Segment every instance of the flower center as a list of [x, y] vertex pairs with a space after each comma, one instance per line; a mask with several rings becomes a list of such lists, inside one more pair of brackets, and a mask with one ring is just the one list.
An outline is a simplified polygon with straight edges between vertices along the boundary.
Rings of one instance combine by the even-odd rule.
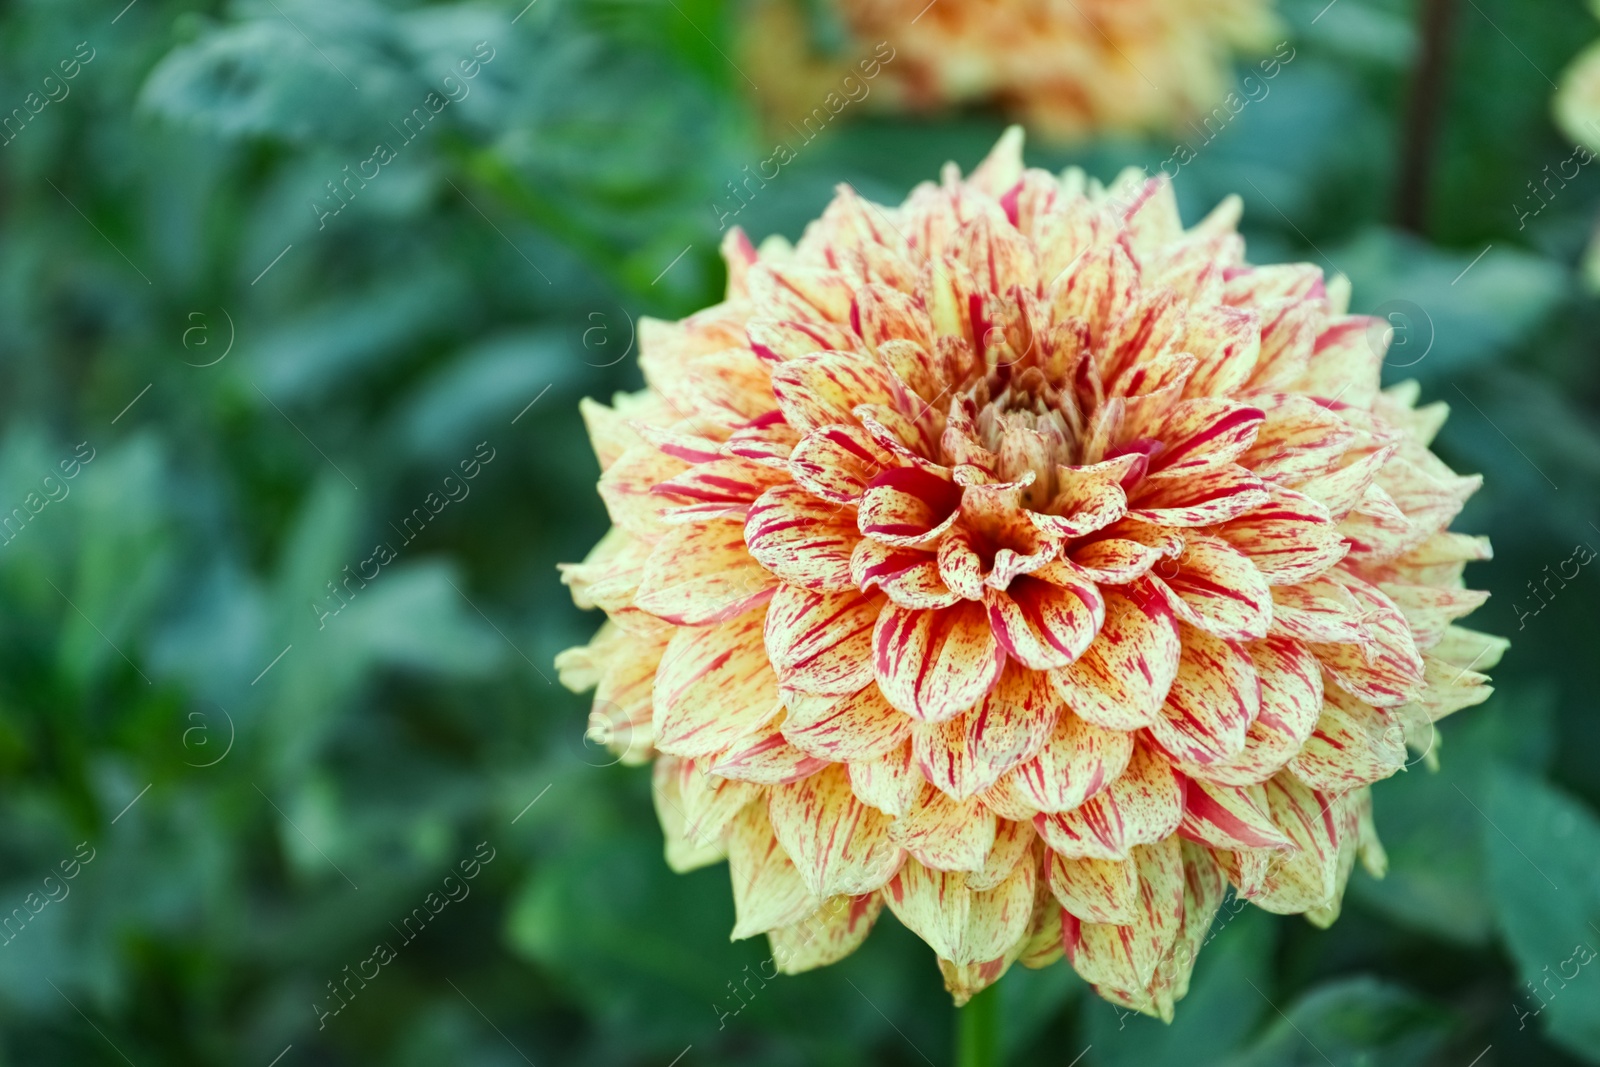
[[976, 420], [980, 443], [998, 457], [998, 475], [1005, 481], [1020, 481], [1031, 473], [1034, 480], [1022, 490], [1021, 505], [1039, 511], [1057, 494], [1057, 467], [1074, 465], [1079, 450], [1078, 415], [1071, 393], [1052, 386], [1038, 369], [1030, 367], [1010, 379], [989, 402], [980, 408]]

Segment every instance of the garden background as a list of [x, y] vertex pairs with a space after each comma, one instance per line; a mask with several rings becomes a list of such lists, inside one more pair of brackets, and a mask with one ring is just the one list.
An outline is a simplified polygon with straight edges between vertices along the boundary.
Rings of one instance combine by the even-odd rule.
[[[729, 211], [752, 236], [796, 235], [842, 181], [891, 203], [949, 159], [971, 168], [1005, 127], [994, 111], [896, 117], [870, 94], [806, 144], [773, 126], [819, 103], [767, 79], [779, 69], [739, 5], [718, 0], [545, 0], [474, 4], [307, 0], [15, 0], [0, 11], [0, 114], [49, 92], [0, 148], [0, 508], [15, 518], [0, 543], [0, 915], [0, 1065], [949, 1064], [953, 1015], [928, 949], [891, 921], [839, 966], [762, 982], [763, 940], [734, 943], [725, 866], [676, 877], [663, 864], [647, 775], [583, 740], [588, 701], [553, 685], [555, 653], [587, 638], [599, 620], [573, 609], [553, 564], [580, 558], [606, 525], [577, 399], [635, 387], [638, 317], [681, 317], [720, 296], [719, 223]], [[1549, 185], [1577, 157], [1549, 118], [1554, 82], [1600, 24], [1578, 0], [1284, 0], [1289, 62], [1178, 174], [1186, 219], [1239, 192], [1253, 261], [1307, 260], [1353, 279], [1354, 305], [1395, 325], [1387, 380], [1415, 379], [1454, 409], [1437, 448], [1452, 467], [1487, 479], [1456, 528], [1492, 536], [1497, 555], [1467, 577], [1495, 594], [1472, 625], [1513, 639], [1490, 702], [1443, 724], [1437, 774], [1420, 764], [1375, 789], [1389, 878], [1355, 874], [1343, 918], [1330, 931], [1229, 904], [1172, 1027], [1117, 1012], [1066, 967], [1012, 972], [1000, 984], [1010, 1062], [1095, 1066], [1600, 1064], [1600, 950], [1600, 714], [1596, 713], [1600, 519], [1600, 308], [1581, 267], [1600, 208], [1598, 167]], [[1126, 163], [1159, 169], [1173, 137], [1029, 145], [1029, 162], [1111, 178]], [[1443, 77], [1416, 101], [1427, 18], [1443, 18]], [[785, 140], [795, 157], [743, 204], [729, 192]], [[820, 3], [803, 26], [817, 49], [850, 58]], [[329, 984], [379, 965], [335, 1017]]]

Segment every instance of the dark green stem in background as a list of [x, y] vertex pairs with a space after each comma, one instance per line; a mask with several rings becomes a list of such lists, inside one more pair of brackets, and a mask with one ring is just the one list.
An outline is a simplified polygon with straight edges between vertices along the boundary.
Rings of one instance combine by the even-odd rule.
[[956, 1028], [956, 1067], [1001, 1067], [1000, 995], [996, 984], [984, 990], [957, 1011]]
[[1396, 224], [1403, 228], [1422, 235], [1426, 227], [1429, 205], [1428, 198], [1446, 87], [1451, 41], [1459, 5], [1458, 0], [1416, 0], [1419, 12], [1417, 57], [1399, 147], [1400, 168], [1396, 193]]

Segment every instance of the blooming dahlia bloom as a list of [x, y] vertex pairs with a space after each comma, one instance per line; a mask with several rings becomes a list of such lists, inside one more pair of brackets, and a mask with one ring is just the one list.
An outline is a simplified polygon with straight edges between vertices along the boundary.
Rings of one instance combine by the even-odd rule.
[[604, 473], [599, 488], [615, 525], [585, 562], [564, 569], [577, 601], [609, 615], [595, 640], [558, 661], [568, 685], [599, 688], [590, 729], [632, 762], [654, 761], [655, 802], [677, 871], [728, 858], [739, 938], [768, 933], [778, 968], [792, 972], [836, 961], [861, 943], [885, 906], [932, 947], [959, 1003], [1017, 962], [1042, 967], [1062, 955], [1109, 1000], [1169, 1018], [1227, 886], [1265, 909], [1332, 922], [1355, 858], [1381, 871], [1367, 786], [1398, 771], [1438, 718], [1487, 696], [1482, 673], [1504, 643], [1451, 625], [1484, 598], [1461, 587], [1463, 564], [1489, 555], [1486, 542], [1445, 530], [1480, 480], [1456, 476], [1426, 447], [1445, 409], [1415, 406], [1415, 385], [1379, 391], [1383, 335], [1345, 309], [1348, 285], [1308, 265], [1254, 267], [1244, 260], [1236, 197], [1185, 231], [1168, 183], [1128, 174], [1111, 187], [1023, 168], [1015, 129], [968, 179], [952, 167], [897, 208], [872, 205], [845, 188], [796, 245], [728, 240], [728, 299], [679, 323], [642, 323], [644, 391], [583, 408]]
[[899, 55], [885, 70], [915, 106], [995, 99], [1052, 136], [1074, 136], [1100, 129], [1128, 130], [1168, 127], [1217, 106], [1229, 89], [1231, 52], [1270, 48], [1278, 28], [1268, 0], [959, 0], [929, 4], [924, 0], [836, 0], [843, 16], [862, 41], [890, 40]]

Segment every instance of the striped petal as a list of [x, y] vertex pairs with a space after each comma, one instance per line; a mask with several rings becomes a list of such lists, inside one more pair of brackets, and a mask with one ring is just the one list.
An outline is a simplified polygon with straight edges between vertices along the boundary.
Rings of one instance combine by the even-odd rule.
[[1041, 814], [1035, 818], [1035, 828], [1051, 850], [1073, 858], [1128, 859], [1134, 846], [1158, 841], [1174, 832], [1181, 821], [1184, 804], [1183, 780], [1164, 759], [1140, 743], [1136, 747], [1126, 770], [1098, 795], [1073, 810], [1059, 814]]
[[1133, 861], [1140, 875], [1136, 922], [1126, 925], [1078, 922], [1075, 917], [1062, 923], [1066, 955], [1079, 975], [1095, 985], [1127, 990], [1146, 990], [1153, 980], [1157, 969], [1172, 949], [1182, 923], [1185, 885], [1181, 847], [1175, 839], [1169, 839], [1134, 849]]
[[1156, 741], [1176, 759], [1203, 764], [1224, 760], [1243, 751], [1248, 731], [1260, 710], [1260, 687], [1250, 655], [1241, 645], [1192, 628], [1181, 627], [1182, 652], [1177, 673], [1158, 718], [1149, 728]]
[[857, 405], [872, 403], [887, 404], [893, 401], [892, 382], [881, 364], [869, 358], [846, 352], [823, 352], [800, 356], [779, 365], [772, 371], [772, 391], [788, 423], [803, 434], [834, 424], [857, 425], [853, 410]]
[[826, 760], [815, 758], [788, 742], [782, 731], [784, 716], [780, 714], [736, 742], [716, 758], [710, 769], [711, 774], [722, 778], [767, 785], [781, 785], [811, 776], [829, 765]]
[[730, 826], [727, 847], [736, 918], [732, 939], [738, 940], [798, 922], [816, 910], [819, 901], [808, 890], [797, 868], [785, 853], [774, 833], [764, 804], [753, 803], [746, 806]]
[[852, 591], [817, 592], [792, 585], [781, 585], [773, 598], [765, 619], [764, 647], [784, 687], [815, 694], [842, 696], [858, 692], [872, 681], [872, 634], [883, 605], [881, 598]]
[[846, 763], [877, 758], [899, 749], [910, 737], [912, 721], [889, 704], [875, 684], [869, 684], [856, 693], [801, 710], [792, 707], [782, 725], [783, 734], [797, 748], [821, 759]]
[[883, 907], [881, 895], [874, 893], [852, 897], [835, 897], [823, 902], [815, 912], [795, 924], [768, 931], [773, 963], [779, 973], [794, 975], [832, 964], [850, 955], [862, 944], [874, 925]]
[[1339, 527], [1335, 526], [1322, 506], [1302, 495], [1275, 485], [1268, 485], [1272, 501], [1223, 525], [1217, 532], [1222, 539], [1246, 555], [1271, 586], [1291, 585], [1317, 577], [1343, 559], [1349, 549]]
[[829, 425], [810, 431], [794, 448], [787, 465], [796, 483], [814, 495], [839, 504], [853, 504], [858, 501], [872, 479], [890, 467], [900, 465], [895, 456], [859, 427], [844, 425]]
[[1219, 538], [1190, 534], [1174, 575], [1146, 578], [1162, 594], [1178, 619], [1226, 640], [1251, 640], [1266, 636], [1271, 624], [1273, 599], [1267, 580], [1248, 557]]
[[1183, 527], [1211, 526], [1227, 521], [1267, 502], [1268, 495], [1263, 482], [1253, 473], [1237, 465], [1222, 464], [1208, 467], [1191, 475], [1160, 480], [1146, 479], [1130, 497], [1130, 516], [1157, 525]]
[[1403, 726], [1391, 712], [1362, 701], [1334, 684], [1325, 685], [1322, 712], [1311, 735], [1287, 766], [1294, 775], [1317, 790], [1330, 793], [1339, 793], [1389, 777], [1405, 765], [1407, 756]]
[[1369, 638], [1360, 645], [1311, 643], [1308, 647], [1343, 688], [1360, 699], [1379, 707], [1395, 707], [1415, 699], [1423, 683], [1423, 664], [1410, 628], [1404, 616], [1391, 600], [1375, 587], [1352, 576], [1336, 571], [1332, 576], [1354, 599], [1362, 612], [1362, 622]]
[[996, 839], [997, 821], [995, 815], [976, 799], [957, 800], [926, 783], [904, 816], [894, 820], [891, 830], [892, 838], [922, 864], [941, 870], [982, 871]]
[[1187, 786], [1185, 814], [1177, 832], [1184, 837], [1220, 849], [1273, 848], [1293, 848], [1292, 842], [1271, 819], [1264, 789], [1260, 785], [1237, 787], [1223, 785], [1201, 779], [1191, 779]]
[[1064, 909], [1083, 922], [1131, 926], [1138, 921], [1140, 884], [1136, 863], [1132, 860], [1072, 859], [1051, 852], [1044, 872], [1051, 890]]
[[1078, 659], [1090, 645], [1104, 620], [1105, 604], [1095, 587], [1087, 582], [1062, 585], [1030, 574], [1013, 579], [1005, 591], [986, 588], [984, 600], [994, 637], [1006, 654], [1034, 670], [1042, 671], [1066, 666]]
[[778, 703], [777, 682], [760, 636], [766, 615], [761, 610], [715, 626], [680, 629], [669, 643], [656, 676], [653, 693], [654, 729], [658, 749], [671, 754], [698, 757], [725, 749], [771, 715]]
[[997, 642], [981, 604], [966, 602], [952, 607], [935, 610], [911, 610], [889, 603], [879, 615], [874, 634], [872, 662], [880, 689], [895, 707], [920, 721], [939, 722], [955, 717], [978, 701], [999, 678], [1006, 657]]
[[1100, 633], [1084, 654], [1069, 666], [1049, 673], [1056, 691], [1079, 717], [1108, 729], [1133, 730], [1154, 724], [1178, 669], [1181, 649], [1177, 625], [1165, 603], [1154, 596], [1139, 601], [1114, 591], [1106, 593], [1107, 616]]
[[1056, 813], [1077, 809], [1126, 772], [1135, 747], [1132, 733], [1106, 729], [1063, 710], [1056, 719], [1048, 739], [1037, 755], [1001, 778], [994, 789], [1011, 800], [1005, 806], [1030, 819], [1035, 812]]
[[956, 718], [936, 723], [917, 723], [913, 735], [913, 752], [925, 779], [956, 800], [964, 800], [990, 787], [1011, 768], [1035, 755], [1050, 736], [1061, 706], [1042, 675], [1008, 663], [998, 683], [970, 710]]
[[953, 525], [959, 510], [961, 491], [951, 480], [918, 467], [910, 466], [889, 469], [873, 477], [860, 500], [858, 522], [861, 533], [888, 545], [922, 547], [931, 544]]
[[908, 813], [926, 785], [913, 759], [911, 743], [907, 741], [881, 756], [849, 762], [848, 768], [851, 789], [861, 801], [897, 819]]
[[888, 907], [905, 926], [924, 940], [940, 958], [957, 963], [983, 962], [1001, 958], [1024, 936], [1033, 913], [1035, 878], [1031, 865], [1019, 864], [1005, 881], [991, 890], [974, 891], [967, 888], [965, 874], [929, 868], [910, 859], [883, 892]]
[[895, 603], [909, 609], [929, 609], [952, 606], [963, 598], [960, 594], [951, 590], [940, 574], [939, 564], [935, 556], [921, 549], [900, 548], [863, 538], [856, 546], [851, 562], [851, 573], [855, 584], [866, 591], [877, 585]]
[[852, 792], [845, 767], [836, 764], [805, 779], [773, 788], [768, 794], [768, 812], [774, 832], [787, 854], [792, 858], [809, 893], [820, 898], [867, 893], [879, 888], [891, 877], [904, 858], [903, 850], [890, 839], [891, 820], [879, 811], [862, 803]]
[[811, 589], [834, 591], [855, 588], [851, 573], [851, 555], [861, 538], [856, 528], [854, 510], [821, 500], [792, 483], [767, 489], [752, 505], [742, 531], [749, 553], [761, 566], [785, 582]]
[[673, 528], [656, 546], [644, 570], [635, 606], [674, 625], [697, 626], [723, 622], [743, 614], [770, 599], [778, 583], [745, 549], [743, 524], [737, 520], [719, 519]]
[[1205, 764], [1178, 760], [1179, 767], [1187, 776], [1233, 786], [1246, 786], [1263, 782], [1289, 763], [1313, 732], [1323, 711], [1323, 684], [1320, 664], [1300, 642], [1276, 636], [1252, 644], [1249, 651], [1261, 692], [1260, 711], [1247, 732], [1244, 750], [1232, 756]]

